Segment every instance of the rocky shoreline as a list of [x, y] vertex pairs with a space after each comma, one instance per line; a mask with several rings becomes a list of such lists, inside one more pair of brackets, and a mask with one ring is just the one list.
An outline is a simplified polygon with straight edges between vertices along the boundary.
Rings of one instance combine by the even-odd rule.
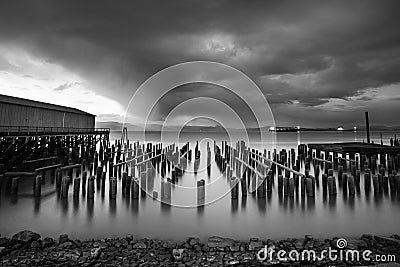
[[[20, 232], [9, 238], [0, 236], [0, 266], [7, 266], [156, 266], [220, 266], [224, 265], [241, 266], [263, 266], [267, 265], [286, 266], [325, 266], [329, 265], [340, 266], [365, 266], [381, 264], [385, 266], [400, 266], [400, 235], [394, 235], [387, 237], [366, 234], [358, 238], [347, 238], [343, 250], [337, 238], [323, 239], [316, 239], [311, 236], [306, 236], [302, 239], [264, 240], [253, 238], [246, 242], [220, 237], [211, 237], [205, 242], [201, 242], [199, 238], [190, 237], [183, 241], [178, 242], [149, 239], [136, 239], [130, 234], [123, 238], [110, 238], [98, 240], [71, 240], [66, 234], [60, 235], [58, 241], [48, 237], [42, 239], [39, 234], [26, 230]], [[323, 250], [332, 249], [345, 254], [348, 250], [356, 250], [361, 252], [369, 250], [369, 261], [363, 259], [355, 260], [332, 260], [327, 257], [321, 260], [312, 260], [308, 258], [296, 260], [285, 260], [275, 255], [271, 258], [265, 258], [261, 261], [263, 254], [259, 251], [265, 251], [269, 254], [273, 248], [275, 252], [282, 250], [288, 253], [295, 250], [300, 253], [305, 250], [312, 250], [320, 257]], [[386, 263], [376, 261], [378, 255], [386, 255]]]

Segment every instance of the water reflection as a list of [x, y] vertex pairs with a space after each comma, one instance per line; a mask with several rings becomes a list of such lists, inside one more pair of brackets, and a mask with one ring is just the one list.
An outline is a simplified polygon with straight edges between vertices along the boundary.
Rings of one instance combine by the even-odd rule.
[[94, 211], [94, 200], [89, 198], [86, 200], [87, 208], [87, 216], [90, 222], [92, 220]]
[[238, 210], [238, 199], [231, 199], [231, 208], [232, 214], [236, 214]]

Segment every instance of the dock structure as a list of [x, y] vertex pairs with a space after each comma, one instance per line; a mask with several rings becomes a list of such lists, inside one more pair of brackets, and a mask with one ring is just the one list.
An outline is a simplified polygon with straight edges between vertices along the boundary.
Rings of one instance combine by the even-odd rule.
[[350, 153], [355, 153], [367, 155], [384, 154], [400, 154], [400, 147], [398, 147], [376, 144], [371, 143], [349, 142], [345, 142], [343, 143], [329, 143], [327, 144], [323, 143], [319, 144], [315, 143], [311, 143], [307, 145], [309, 149], [312, 149], [320, 151], [324, 151], [343, 154]]
[[[81, 164], [91, 164], [94, 160], [94, 155], [98, 149], [103, 149], [109, 146], [109, 138], [110, 130], [106, 128], [95, 128], [95, 115], [73, 108], [8, 96], [0, 95], [0, 185], [6, 179], [6, 187], [9, 187], [10, 179], [14, 179], [14, 187], [17, 187], [19, 177], [34, 177], [36, 190], [35, 196], [40, 196], [39, 180], [44, 182], [46, 173], [51, 172], [53, 180], [58, 169], [77, 164], [81, 170]], [[76, 170], [69, 169], [68, 174]], [[79, 175], [80, 170], [75, 173]]]

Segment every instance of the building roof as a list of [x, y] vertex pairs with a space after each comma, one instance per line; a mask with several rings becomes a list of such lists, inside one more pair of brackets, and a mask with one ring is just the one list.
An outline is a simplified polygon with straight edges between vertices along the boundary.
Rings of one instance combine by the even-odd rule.
[[71, 113], [86, 115], [91, 116], [95, 116], [95, 115], [85, 112], [75, 108], [66, 107], [64, 106], [46, 103], [27, 99], [2, 95], [0, 93], [0, 103], [5, 103], [23, 106], [33, 107], [38, 108], [52, 110]]

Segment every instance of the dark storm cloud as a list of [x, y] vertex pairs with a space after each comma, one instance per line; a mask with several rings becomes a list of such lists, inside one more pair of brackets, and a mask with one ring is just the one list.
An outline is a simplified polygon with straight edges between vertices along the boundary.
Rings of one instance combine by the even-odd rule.
[[[300, 105], [304, 107], [317, 107], [334, 99], [348, 99], [355, 96], [363, 97], [366, 101], [369, 96], [362, 96], [367, 90], [400, 82], [400, 19], [398, 15], [400, 4], [397, 0], [386, 1], [228, 1], [55, 1], [0, 1], [0, 43], [20, 47], [48, 61], [59, 64], [83, 76], [95, 85], [99, 93], [116, 100], [125, 105], [138, 85], [151, 75], [168, 66], [190, 60], [211, 60], [229, 64], [243, 71], [256, 81], [275, 110], [280, 104], [292, 107], [284, 115], [286, 123], [301, 121], [292, 105]], [[6, 65], [0, 58], [0, 65]], [[349, 112], [349, 119], [355, 119]], [[327, 121], [318, 117], [318, 121]], [[336, 119], [330, 115], [328, 119]]]

